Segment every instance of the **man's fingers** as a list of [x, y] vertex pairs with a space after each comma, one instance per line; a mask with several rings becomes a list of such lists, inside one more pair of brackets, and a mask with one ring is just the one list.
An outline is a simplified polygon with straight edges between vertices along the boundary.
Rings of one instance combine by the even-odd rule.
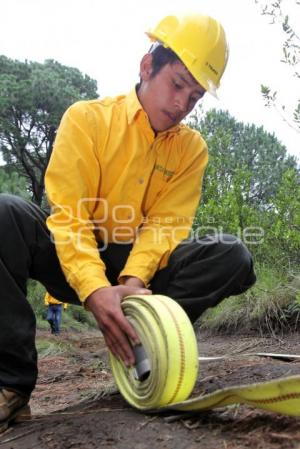
[[121, 343], [117, 340], [115, 340], [115, 337], [104, 333], [106, 343], [109, 349], [112, 353], [117, 359], [121, 360], [128, 366], [132, 365], [134, 362], [131, 357], [126, 351], [125, 352]]
[[109, 336], [104, 333], [105, 343], [106, 341], [107, 346], [110, 351], [116, 358], [120, 360], [124, 358], [124, 354], [121, 354], [120, 351], [120, 346]]
[[126, 286], [122, 286], [122, 295], [123, 297], [136, 294], [141, 295], [148, 295], [152, 293], [151, 290], [144, 288], [128, 286], [124, 285]]
[[138, 335], [133, 327], [122, 312], [121, 312], [119, 317], [117, 317], [118, 321], [119, 328], [125, 333], [130, 341], [133, 345], [141, 343]]
[[89, 307], [96, 319], [104, 335], [105, 340], [109, 348], [114, 355], [121, 358], [127, 366], [134, 364], [135, 360], [132, 345], [139, 343], [139, 337], [132, 326], [123, 313], [121, 306], [121, 302], [124, 297], [132, 295], [148, 295], [152, 292], [145, 288], [119, 285], [96, 290], [87, 299]]
[[138, 341], [138, 337], [134, 330], [130, 325], [124, 315], [120, 312], [115, 314], [114, 319], [102, 327], [103, 332], [110, 349], [112, 350], [113, 354], [119, 356], [124, 362], [128, 366], [134, 364], [135, 360], [133, 352], [132, 347], [129, 341], [131, 339], [134, 344]]

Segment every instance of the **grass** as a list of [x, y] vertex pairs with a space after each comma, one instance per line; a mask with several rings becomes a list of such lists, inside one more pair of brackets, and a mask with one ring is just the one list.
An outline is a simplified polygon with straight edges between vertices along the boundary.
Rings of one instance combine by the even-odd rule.
[[258, 267], [257, 271], [258, 277], [257, 283], [252, 288], [242, 295], [231, 297], [221, 302], [217, 307], [210, 309], [200, 318], [199, 323], [201, 329], [216, 332], [232, 333], [239, 330], [248, 331], [258, 331], [263, 335], [269, 334], [275, 335], [280, 332], [295, 331], [300, 322], [300, 274], [292, 273], [285, 275], [269, 268], [262, 267]]
[[62, 328], [73, 330], [82, 331], [87, 330], [93, 328], [93, 329], [98, 328], [97, 324], [92, 314], [92, 313], [86, 311], [83, 307], [79, 306], [69, 305], [67, 309], [62, 312]]
[[50, 356], [55, 356], [64, 353], [70, 353], [74, 350], [72, 350], [72, 345], [66, 342], [59, 339], [55, 340], [51, 340], [50, 338], [37, 338], [36, 341], [36, 345], [39, 357], [40, 358], [44, 358]]
[[[83, 306], [68, 305], [68, 308], [62, 312], [62, 329], [67, 329], [79, 331], [82, 331], [93, 328], [97, 328], [96, 322], [92, 314], [86, 311]], [[37, 321], [37, 329], [48, 329], [50, 324], [45, 320], [47, 309], [44, 303], [45, 289], [40, 283], [31, 280], [28, 284], [28, 299], [35, 313]]]
[[[293, 271], [281, 272], [273, 268], [262, 266], [257, 266], [257, 283], [243, 295], [231, 297], [224, 300], [216, 307], [210, 309], [203, 314], [199, 321], [200, 328], [207, 331], [223, 333], [233, 333], [240, 330], [247, 331], [256, 331], [263, 335], [269, 334], [273, 335], [283, 332], [296, 330], [300, 322], [300, 267]], [[97, 324], [91, 313], [87, 312], [83, 307], [70, 305], [67, 310], [63, 311], [62, 322], [62, 329], [66, 330], [83, 331], [97, 328]], [[42, 329], [49, 329], [49, 325], [45, 319], [46, 309], [43, 301], [45, 290], [40, 284], [33, 282], [29, 285], [29, 299], [37, 317], [37, 328]]]

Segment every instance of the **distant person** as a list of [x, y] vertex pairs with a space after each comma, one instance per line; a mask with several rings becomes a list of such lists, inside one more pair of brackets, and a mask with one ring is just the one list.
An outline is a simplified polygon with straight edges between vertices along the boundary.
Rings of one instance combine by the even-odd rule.
[[61, 330], [60, 328], [62, 317], [62, 310], [67, 308], [67, 304], [64, 303], [54, 298], [48, 293], [46, 293], [44, 299], [45, 304], [47, 307], [47, 314], [46, 319], [50, 325], [51, 333], [55, 335], [59, 335]]
[[[128, 95], [74, 103], [65, 113], [57, 133], [54, 147], [45, 178], [47, 196], [52, 209], [49, 217], [35, 205], [14, 196], [2, 195], [0, 202], [1, 263], [0, 268], [1, 302], [0, 334], [0, 430], [4, 430], [28, 402], [37, 379], [37, 358], [35, 346], [35, 316], [26, 298], [26, 284], [29, 277], [40, 281], [51, 295], [69, 303], [84, 304], [93, 314], [103, 334], [109, 350], [128, 366], [134, 365], [134, 353], [128, 341], [138, 342], [138, 336], [120, 308], [123, 297], [135, 294], [165, 294], [179, 302], [193, 322], [209, 307], [214, 307], [224, 298], [244, 292], [255, 282], [251, 255], [242, 242], [234, 236], [223, 234], [201, 236], [190, 234], [194, 215], [199, 204], [202, 181], [208, 158], [206, 143], [199, 132], [181, 123], [207, 92], [215, 96], [227, 62], [228, 49], [224, 31], [220, 23], [210, 17], [196, 14], [182, 17], [169, 16], [162, 19], [148, 34], [153, 43], [140, 62], [140, 81]], [[126, 69], [120, 58], [120, 78]]]

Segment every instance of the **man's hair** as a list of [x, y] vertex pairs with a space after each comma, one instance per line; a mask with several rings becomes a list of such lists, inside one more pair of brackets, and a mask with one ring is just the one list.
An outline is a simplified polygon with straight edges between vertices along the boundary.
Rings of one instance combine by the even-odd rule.
[[176, 54], [169, 48], [164, 47], [161, 43], [157, 42], [152, 45], [152, 46], [149, 51], [152, 55], [152, 67], [151, 78], [155, 77], [156, 75], [165, 65], [170, 64], [172, 65], [175, 62], [180, 61], [180, 60]]
[[[164, 66], [168, 64], [172, 64], [180, 60], [176, 54], [169, 48], [164, 47], [161, 43], [157, 41], [150, 47], [149, 52], [152, 56], [152, 67], [151, 78], [154, 78]], [[138, 90], [141, 85], [142, 81], [140, 77], [140, 80], [137, 86]]]

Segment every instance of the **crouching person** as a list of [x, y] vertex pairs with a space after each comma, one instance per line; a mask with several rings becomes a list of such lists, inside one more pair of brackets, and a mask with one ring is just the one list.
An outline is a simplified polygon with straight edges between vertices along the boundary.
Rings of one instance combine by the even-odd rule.
[[202, 181], [208, 158], [207, 146], [200, 133], [181, 123], [207, 92], [215, 96], [227, 61], [228, 49], [224, 31], [220, 23], [210, 17], [196, 14], [182, 17], [165, 17], [148, 34], [152, 42], [149, 52], [143, 56], [140, 65], [140, 81], [129, 94], [105, 99], [77, 102], [66, 111], [60, 125], [45, 178], [46, 192], [52, 210], [49, 217], [35, 205], [9, 195], [0, 196], [0, 286], [1, 290], [0, 339], [0, 430], [4, 430], [26, 407], [37, 380], [37, 357], [35, 345], [35, 316], [26, 298], [26, 284], [29, 277], [43, 284], [51, 296], [72, 304], [84, 304], [93, 314], [103, 334], [108, 349], [130, 367], [136, 362], [129, 341], [138, 343], [140, 338], [121, 310], [122, 299], [128, 295], [149, 294], [164, 294], [179, 302], [193, 322], [208, 308], [216, 305], [224, 298], [242, 293], [256, 281], [251, 256], [242, 242], [234, 237], [227, 235], [187, 240], [200, 198]]

